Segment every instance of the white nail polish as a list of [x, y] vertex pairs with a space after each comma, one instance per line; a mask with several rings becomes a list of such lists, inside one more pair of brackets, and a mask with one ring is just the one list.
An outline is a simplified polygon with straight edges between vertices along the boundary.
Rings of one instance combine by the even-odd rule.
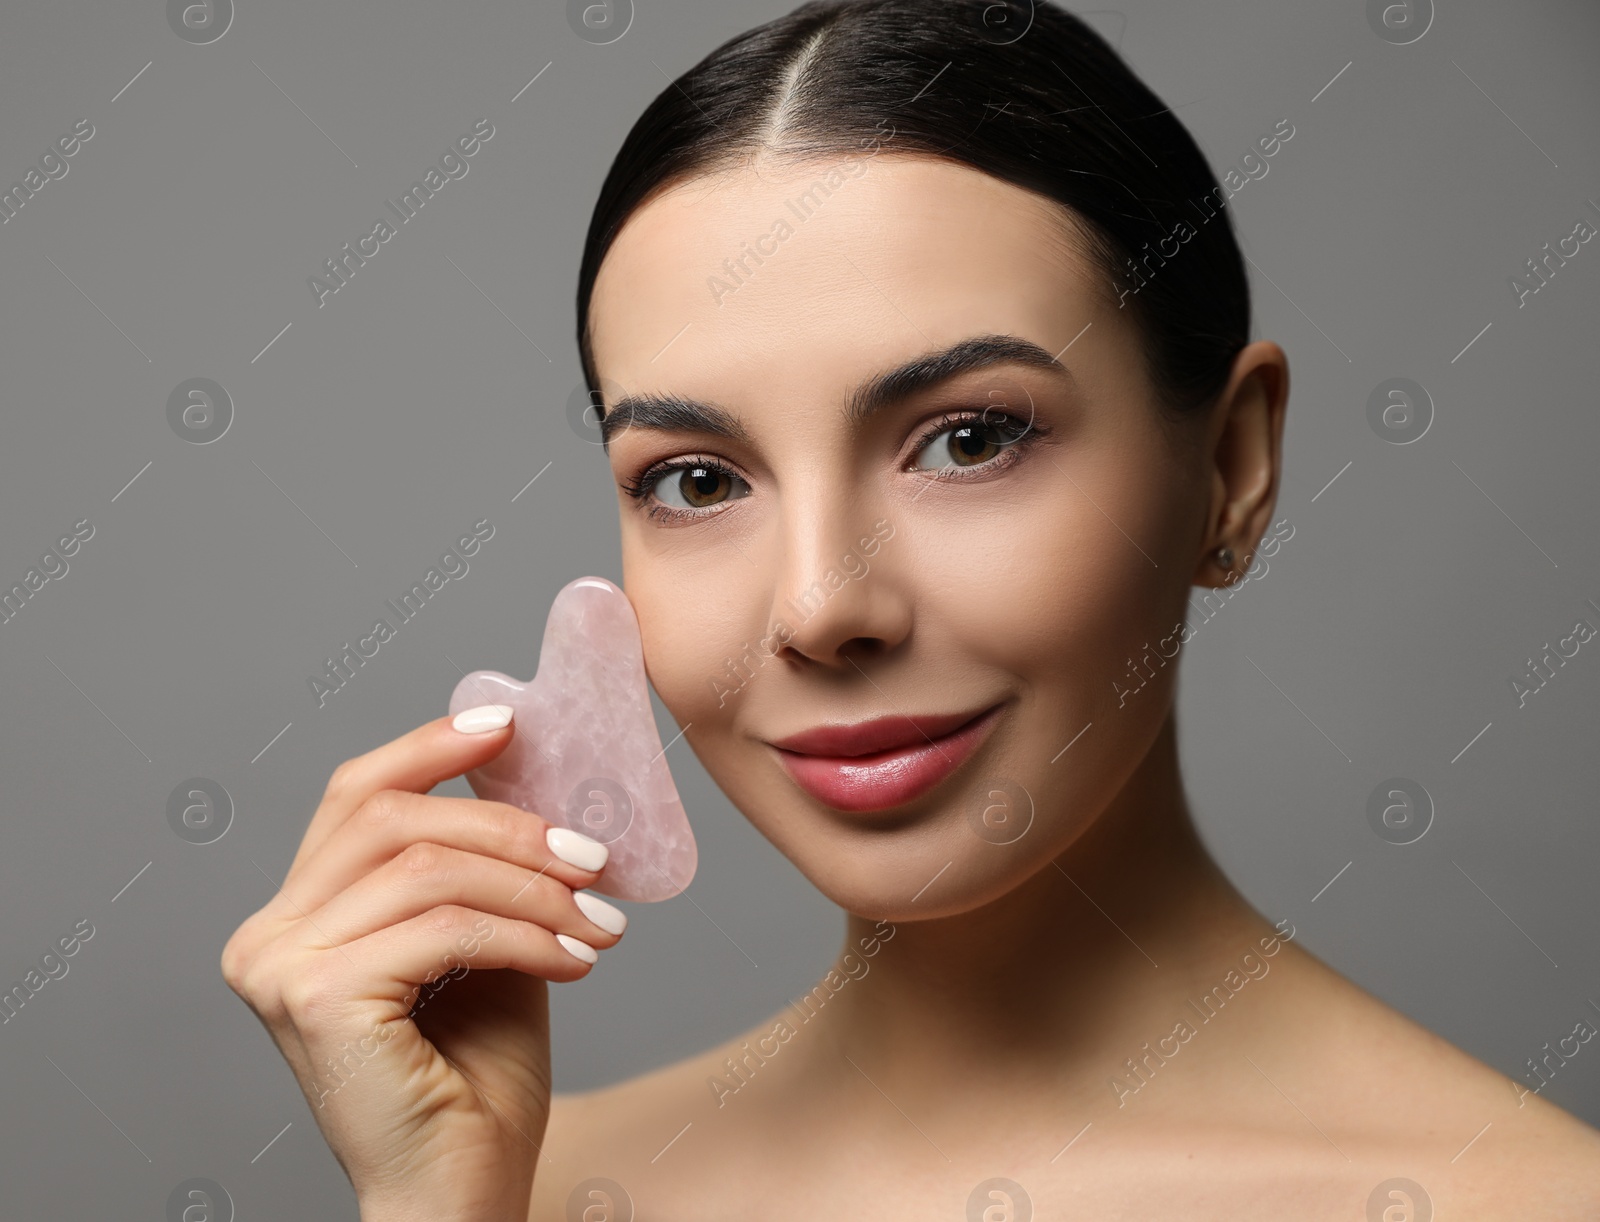
[[597, 962], [598, 954], [594, 948], [583, 942], [566, 934], [556, 934], [557, 940], [564, 948], [576, 958], [585, 963], [592, 965]]
[[467, 734], [484, 733], [502, 728], [511, 722], [515, 710], [510, 705], [491, 704], [464, 710], [452, 718], [452, 726], [456, 731]]
[[547, 832], [547, 845], [554, 854], [563, 861], [586, 870], [597, 871], [603, 867], [609, 855], [609, 849], [603, 844], [580, 832], [562, 827], [551, 827]]
[[582, 913], [592, 922], [610, 934], [619, 935], [623, 933], [627, 924], [627, 917], [622, 911], [595, 895], [582, 891], [574, 892], [574, 901]]

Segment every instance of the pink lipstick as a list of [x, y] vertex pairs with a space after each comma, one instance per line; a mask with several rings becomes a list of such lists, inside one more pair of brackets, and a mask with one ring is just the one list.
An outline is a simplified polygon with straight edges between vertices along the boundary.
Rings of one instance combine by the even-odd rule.
[[853, 724], [820, 726], [770, 743], [790, 777], [811, 796], [834, 809], [852, 812], [880, 811], [903, 805], [931, 790], [959, 767], [976, 750], [998, 718], [999, 704], [978, 712], [917, 716], [893, 715]]

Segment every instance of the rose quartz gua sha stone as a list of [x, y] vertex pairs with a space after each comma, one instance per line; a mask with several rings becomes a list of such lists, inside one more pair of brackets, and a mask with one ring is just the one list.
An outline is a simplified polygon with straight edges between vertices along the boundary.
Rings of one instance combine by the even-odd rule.
[[652, 713], [636, 616], [622, 589], [602, 578], [590, 576], [571, 581], [557, 594], [547, 617], [536, 677], [526, 684], [497, 671], [476, 670], [459, 681], [448, 704], [451, 715], [484, 704], [513, 705], [515, 736], [499, 756], [465, 776], [479, 798], [511, 804], [608, 845], [609, 859], [591, 890], [623, 900], [658, 902], [685, 890], [697, 869], [697, 845], [668, 768]]

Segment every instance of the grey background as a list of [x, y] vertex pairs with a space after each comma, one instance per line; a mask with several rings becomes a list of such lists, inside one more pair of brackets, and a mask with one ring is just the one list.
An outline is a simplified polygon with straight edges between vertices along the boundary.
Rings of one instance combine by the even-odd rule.
[[[0, 233], [3, 442], [0, 458], [0, 586], [8, 587], [86, 516], [95, 535], [0, 633], [4, 787], [0, 794], [0, 980], [8, 988], [83, 917], [98, 932], [0, 1034], [1, 1145], [9, 1216], [161, 1218], [174, 1185], [204, 1175], [225, 1185], [242, 1217], [355, 1217], [354, 1199], [267, 1035], [221, 980], [216, 960], [231, 929], [273, 894], [333, 766], [443, 712], [456, 678], [477, 666], [530, 673], [548, 601], [565, 581], [589, 571], [620, 580], [614, 501], [601, 454], [566, 425], [565, 402], [579, 379], [571, 311], [581, 242], [600, 181], [629, 125], [654, 94], [717, 43], [789, 6], [748, 0], [642, 0], [627, 34], [606, 46], [580, 39], [559, 4], [398, 4], [244, 0], [222, 38], [199, 46], [176, 37], [159, 2], [9, 5], [0, 19], [0, 186], [14, 181], [82, 117], [96, 134]], [[1600, 8], [1588, 3], [1452, 3], [1408, 46], [1379, 38], [1360, 2], [1133, 3], [1089, 16], [1189, 126], [1220, 172], [1286, 117], [1297, 133], [1232, 203], [1256, 294], [1258, 333], [1287, 347], [1293, 375], [1281, 509], [1296, 534], [1187, 648], [1179, 714], [1187, 780], [1207, 841], [1256, 906], [1362, 985], [1509, 1075], [1600, 1003], [1596, 917], [1598, 640], [1519, 709], [1507, 680], [1598, 603], [1595, 360], [1600, 242], [1590, 243], [1520, 309], [1506, 279], [1600, 203], [1596, 108]], [[728, 805], [681, 743], [670, 756], [703, 853], [693, 890], [663, 905], [631, 905], [631, 933], [588, 980], [552, 989], [557, 1089], [614, 1082], [719, 1041], [807, 989], [836, 953], [841, 917]], [[320, 309], [305, 280], [482, 117], [497, 130], [456, 180]], [[319, 710], [306, 678], [484, 516], [496, 534], [454, 581]], [[167, 824], [168, 794], [193, 775], [220, 782], [237, 805], [229, 833], [211, 845], [187, 844]], [[1386, 844], [1366, 822], [1367, 795], [1391, 775], [1422, 783], [1438, 813], [1417, 844]], [[235, 405], [230, 431], [209, 446], [186, 443], [166, 423], [167, 396], [191, 376], [218, 380]], [[1368, 394], [1396, 375], [1426, 387], [1436, 416], [1421, 441], [1395, 446], [1367, 425]], [[1600, 1043], [1561, 1069], [1545, 1096], [1600, 1123]]]

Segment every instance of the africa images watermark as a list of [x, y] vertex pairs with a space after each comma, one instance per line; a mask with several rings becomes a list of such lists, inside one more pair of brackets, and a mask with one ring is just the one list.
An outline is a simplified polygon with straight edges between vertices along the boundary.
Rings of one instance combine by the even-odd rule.
[[859, 146], [871, 152], [845, 158], [841, 164], [830, 167], [825, 176], [818, 178], [801, 194], [784, 202], [788, 216], [781, 215], [752, 243], [741, 241], [739, 255], [722, 260], [722, 275], [714, 274], [707, 277], [707, 286], [715, 303], [720, 307], [727, 296], [734, 293], [754, 276], [751, 261], [757, 270], [795, 234], [797, 224], [804, 224], [837, 192], [848, 182], [860, 178], [867, 171], [866, 161], [877, 154], [896, 133], [893, 128], [885, 138], [882, 131], [884, 121], [880, 119], [877, 134], [859, 139]]
[[9, 1024], [26, 1004], [41, 992], [48, 981], [62, 979], [70, 970], [70, 965], [66, 960], [78, 953], [82, 944], [93, 938], [97, 931], [88, 918], [77, 921], [72, 933], [57, 940], [58, 952], [51, 949], [40, 956], [37, 966], [29, 969], [20, 983], [15, 983], [0, 995], [0, 1010], [4, 1015], [0, 1024]]
[[[1556, 251], [1551, 249], [1551, 243], [1547, 241], [1540, 247], [1544, 254], [1536, 260], [1530, 257], [1525, 263], [1523, 274], [1527, 279], [1520, 279], [1516, 276], [1507, 277], [1507, 284], [1517, 299], [1519, 309], [1524, 307], [1529, 296], [1543, 289], [1567, 261], [1581, 252], [1582, 245], [1594, 237], [1597, 231], [1594, 225], [1581, 215], [1574, 224], [1571, 233], [1555, 240]], [[1600, 205], [1592, 196], [1582, 201], [1600, 217]]]
[[1175, 1058], [1185, 1045], [1253, 980], [1258, 981], [1265, 978], [1271, 966], [1267, 960], [1279, 953], [1283, 943], [1293, 940], [1296, 930], [1287, 917], [1275, 923], [1276, 934], [1258, 939], [1259, 955], [1254, 947], [1240, 955], [1239, 967], [1229, 969], [1220, 984], [1203, 994], [1199, 1003], [1191, 999], [1187, 1003], [1200, 1023], [1198, 1027], [1185, 1015], [1175, 1023], [1170, 1033], [1157, 1039], [1155, 1048], [1147, 1041], [1141, 1045], [1142, 1053], [1137, 1060], [1130, 1058], [1123, 1063], [1128, 1075], [1109, 1078], [1107, 1082], [1118, 1100], [1119, 1107], [1125, 1106], [1127, 1099], [1149, 1085], [1157, 1070]]
[[[461, 136], [440, 156], [437, 166], [430, 165], [423, 175], [394, 201], [385, 200], [385, 204], [402, 225], [408, 222], [450, 181], [464, 178], [470, 170], [469, 160], [496, 133], [493, 124], [486, 118], [479, 121], [470, 132]], [[369, 232], [357, 238], [354, 243], [345, 242], [338, 255], [324, 262], [324, 280], [315, 275], [307, 277], [307, 283], [320, 308], [325, 305], [328, 297], [343, 288], [366, 261], [374, 256], [399, 230], [381, 217]]]
[[85, 541], [93, 537], [96, 527], [86, 518], [75, 523], [71, 534], [65, 534], [58, 539], [55, 547], [46, 549], [42, 554], [36, 567], [29, 569], [21, 582], [0, 590], [0, 623], [9, 623], [32, 598], [42, 591], [50, 581], [63, 579], [71, 569], [67, 559], [74, 556]]
[[[359, 1069], [372, 1061], [392, 1039], [396, 1028], [392, 1020], [375, 1024], [370, 1032], [358, 1040], [353, 1050], [349, 1041], [341, 1042], [341, 1055], [325, 1057], [326, 1078], [336, 1084], [329, 1088], [318, 1087], [317, 1107], [323, 1107], [327, 1097], [337, 1093]], [[460, 979], [470, 971], [470, 965], [452, 951], [447, 953], [440, 969], [431, 973], [407, 995], [405, 1002], [405, 1021], [414, 1021], [414, 1014], [419, 1011], [452, 980]], [[461, 934], [456, 943], [466, 960], [477, 954], [483, 943], [494, 936], [494, 929], [487, 917], [480, 916], [472, 928], [476, 936]]]
[[[796, 614], [796, 625], [802, 625], [815, 616], [833, 595], [844, 588], [849, 581], [862, 579], [871, 570], [866, 558], [875, 556], [884, 542], [893, 537], [896, 527], [886, 519], [879, 518], [874, 524], [874, 534], [861, 537], [856, 548], [847, 551], [838, 565], [829, 569], [795, 598], [786, 599], [786, 606]], [[766, 635], [758, 642], [747, 642], [738, 658], [726, 658], [723, 674], [710, 676], [707, 681], [721, 708], [727, 699], [741, 690], [757, 670], [777, 655], [795, 636], [795, 628], [781, 617], [773, 621]]]
[[[1527, 658], [1525, 672], [1508, 680], [1512, 693], [1517, 699], [1519, 708], [1525, 707], [1528, 697], [1540, 691], [1555, 675], [1557, 666], [1564, 667], [1567, 660], [1576, 657], [1584, 645], [1596, 635], [1596, 628], [1589, 620], [1579, 617], [1568, 635], [1559, 638], [1553, 651], [1548, 640], [1544, 643], [1537, 662], [1533, 657]], [[1587, 606], [1599, 613], [1600, 609], [1592, 599], [1586, 599]], [[1555, 666], [1551, 665], [1552, 657], [1558, 659]], [[1570, 651], [1565, 648], [1569, 644], [1573, 645]]]
[[845, 951], [838, 967], [830, 968], [819, 984], [791, 1005], [798, 1023], [791, 1023], [787, 1016], [775, 1020], [772, 1030], [756, 1039], [754, 1049], [747, 1040], [741, 1042], [742, 1056], [724, 1060], [725, 1076], [708, 1075], [707, 1084], [719, 1108], [725, 1106], [727, 1099], [748, 1085], [755, 1073], [795, 1037], [800, 1027], [814, 1019], [824, 1005], [841, 991], [850, 981], [862, 979], [871, 969], [867, 960], [879, 953], [883, 943], [893, 939], [897, 927], [885, 920], [879, 920], [872, 933], [858, 939], [860, 956], [852, 949]]
[[[1558, 1070], [1579, 1054], [1583, 1048], [1600, 1030], [1585, 1015], [1575, 1023], [1571, 1032], [1556, 1040], [1557, 1049], [1552, 1049], [1549, 1041], [1543, 1042], [1544, 1056], [1537, 1061], [1531, 1057], [1524, 1060], [1529, 1069], [1525, 1076], [1537, 1077], [1539, 1084], [1530, 1088], [1514, 1084], [1518, 1095], [1519, 1107], [1525, 1106], [1525, 1098], [1529, 1093], [1538, 1094], [1547, 1086]], [[1600, 1007], [1592, 999], [1586, 998], [1587, 1003], [1600, 1014]]]
[[7, 224], [48, 182], [64, 178], [70, 170], [70, 160], [95, 134], [95, 127], [86, 119], [80, 119], [68, 133], [58, 138], [54, 145], [40, 157], [37, 167], [31, 166], [0, 195], [0, 224]]
[[[426, 603], [452, 580], [460, 581], [471, 570], [465, 558], [474, 555], [496, 530], [486, 517], [474, 524], [472, 535], [462, 535], [455, 547], [446, 549], [435, 568], [430, 568], [421, 580], [399, 595], [398, 603], [393, 599], [385, 600], [385, 604], [402, 625], [414, 618]], [[392, 627], [384, 617], [375, 620], [369, 633], [352, 644], [346, 641], [337, 655], [326, 659], [324, 673], [308, 676], [308, 684], [319, 708], [324, 707], [329, 696], [344, 687], [366, 660], [376, 656], [382, 646], [395, 636], [398, 625]]]
[[[1182, 647], [1194, 638], [1200, 625], [1181, 620], [1168, 635], [1162, 638], [1153, 649], [1148, 643], [1140, 653], [1139, 661], [1129, 658], [1126, 673], [1111, 682], [1119, 699], [1118, 708], [1123, 707], [1128, 697], [1140, 691], [1159, 669], [1176, 657]], [[1251, 580], [1260, 581], [1270, 570], [1267, 559], [1276, 555], [1281, 546], [1294, 536], [1295, 527], [1284, 518], [1273, 525], [1271, 535], [1261, 543], [1253, 555], [1251, 563], [1237, 582], [1208, 591], [1202, 596], [1200, 610], [1204, 618], [1199, 623], [1207, 622]], [[1174, 649], [1168, 653], [1164, 647], [1167, 642], [1174, 642]], [[1155, 664], [1151, 665], [1154, 652]]]
[[[1295, 127], [1286, 119], [1281, 119], [1272, 132], [1256, 140], [1259, 156], [1253, 148], [1241, 157], [1238, 168], [1231, 166], [1222, 174], [1222, 185], [1203, 195], [1204, 208], [1190, 200], [1190, 204], [1200, 216], [1202, 225], [1217, 215], [1244, 187], [1248, 181], [1263, 178], [1270, 172], [1269, 159], [1295, 134]], [[1126, 258], [1126, 270], [1132, 280], [1131, 284], [1117, 283], [1119, 308], [1126, 308], [1126, 298], [1143, 290], [1169, 259], [1176, 258], [1184, 245], [1199, 232], [1186, 219], [1175, 221], [1170, 233], [1157, 240], [1155, 252], [1146, 241], [1142, 258]]]

